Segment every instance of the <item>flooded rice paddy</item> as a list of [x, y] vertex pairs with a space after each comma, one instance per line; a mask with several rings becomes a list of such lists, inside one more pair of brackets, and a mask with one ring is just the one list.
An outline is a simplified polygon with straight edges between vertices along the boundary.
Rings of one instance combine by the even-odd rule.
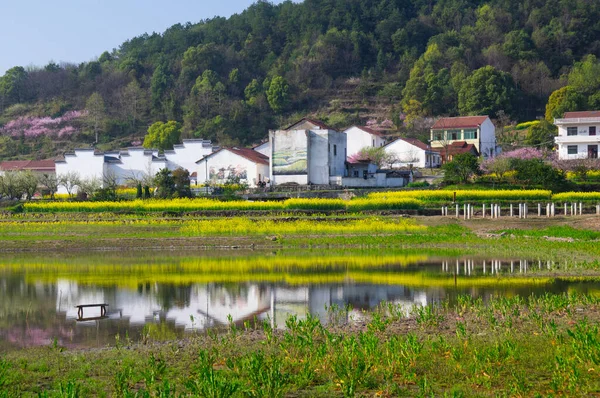
[[[493, 297], [525, 296], [567, 292], [596, 293], [598, 283], [550, 278], [539, 270], [560, 268], [561, 264], [537, 259], [481, 258], [395, 251], [368, 251], [250, 252], [175, 255], [171, 252], [103, 254], [68, 256], [19, 256], [0, 260], [0, 351], [56, 344], [70, 348], [88, 348], [114, 345], [121, 340], [139, 341], [146, 336], [158, 339], [170, 339], [235, 324], [239, 327], [266, 320], [281, 328], [290, 314], [301, 318], [310, 313], [317, 316], [326, 325], [333, 315], [344, 322], [361, 322], [364, 312], [387, 302], [406, 309], [407, 314], [415, 306], [434, 305], [443, 301], [453, 302], [458, 295], [466, 294], [488, 300]], [[86, 307], [80, 312], [76, 305], [105, 304], [106, 314], [101, 313], [101, 307]]]

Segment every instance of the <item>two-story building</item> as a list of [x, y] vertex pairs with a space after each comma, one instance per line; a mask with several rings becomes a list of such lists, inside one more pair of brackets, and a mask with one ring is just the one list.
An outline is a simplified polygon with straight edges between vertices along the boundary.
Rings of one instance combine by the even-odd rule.
[[438, 119], [431, 129], [431, 148], [439, 151], [444, 161], [446, 161], [444, 154], [446, 148], [450, 147], [457, 142], [464, 142], [465, 145], [473, 145], [477, 152], [485, 158], [496, 156], [499, 152], [496, 142], [495, 129], [494, 125], [488, 116], [466, 116], [462, 117], [449, 117]]
[[347, 149], [348, 157], [357, 154], [362, 149], [366, 147], [381, 147], [385, 145], [386, 141], [382, 132], [367, 127], [359, 126], [352, 126], [344, 131], [347, 137]]
[[384, 150], [395, 162], [390, 166], [394, 168], [406, 167], [429, 168], [440, 167], [441, 163], [440, 153], [434, 150], [426, 144], [414, 138], [399, 138], [384, 146]]
[[569, 159], [598, 158], [598, 148], [600, 144], [600, 111], [582, 111], [578, 112], [566, 112], [563, 118], [559, 119], [555, 119], [554, 123], [558, 128], [558, 136], [554, 138], [558, 149], [559, 159]]

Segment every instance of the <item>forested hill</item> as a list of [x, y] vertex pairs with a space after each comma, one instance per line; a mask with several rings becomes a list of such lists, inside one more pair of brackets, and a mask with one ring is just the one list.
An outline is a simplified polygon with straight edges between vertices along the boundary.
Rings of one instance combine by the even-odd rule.
[[76, 145], [93, 144], [97, 132], [100, 149], [138, 144], [152, 122], [174, 120], [181, 122], [184, 136], [212, 139], [222, 144], [253, 144], [266, 136], [267, 131], [308, 113], [338, 127], [374, 119], [389, 119], [407, 134], [423, 128], [422, 118], [439, 115], [482, 114], [514, 120], [528, 120], [544, 114], [550, 93], [569, 84], [555, 95], [553, 113], [566, 109], [600, 108], [600, 95], [595, 94], [600, 83], [599, 65], [595, 57], [600, 53], [600, 1], [594, 0], [307, 0], [302, 3], [285, 2], [276, 6], [262, 1], [229, 18], [215, 18], [194, 24], [174, 25], [162, 34], [142, 35], [120, 45], [118, 49], [101, 54], [96, 61], [73, 65], [50, 64], [35, 69], [11, 68], [0, 80], [0, 157], [46, 157]]

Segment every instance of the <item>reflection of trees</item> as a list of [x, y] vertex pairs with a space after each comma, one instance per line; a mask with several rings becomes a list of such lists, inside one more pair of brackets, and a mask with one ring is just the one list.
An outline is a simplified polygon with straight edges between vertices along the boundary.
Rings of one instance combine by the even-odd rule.
[[191, 298], [192, 288], [192, 284], [182, 285], [172, 285], [158, 284], [156, 287], [156, 294], [157, 300], [164, 312], [174, 307], [180, 307], [189, 306]]

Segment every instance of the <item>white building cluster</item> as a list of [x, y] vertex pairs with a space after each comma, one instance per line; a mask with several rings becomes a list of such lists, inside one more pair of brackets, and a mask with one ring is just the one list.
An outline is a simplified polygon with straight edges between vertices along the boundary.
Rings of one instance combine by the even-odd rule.
[[[108, 177], [119, 185], [132, 185], [132, 182], [149, 181], [159, 170], [183, 168], [189, 171], [193, 183], [201, 184], [208, 182], [218, 184], [233, 180], [247, 183], [250, 187], [287, 184], [308, 185], [338, 185], [350, 187], [401, 187], [410, 181], [412, 168], [440, 167], [442, 156], [439, 149], [411, 138], [401, 138], [387, 143], [383, 132], [366, 127], [354, 126], [340, 132], [316, 120], [305, 118], [283, 129], [269, 132], [269, 140], [253, 148], [215, 147], [209, 140], [195, 139], [186, 139], [172, 150], [162, 152], [141, 148], [131, 148], [121, 151], [100, 153], [92, 149], [79, 149], [64, 155], [64, 160], [56, 161], [56, 172], [58, 176], [76, 172], [82, 180], [96, 179], [101, 185]], [[366, 159], [358, 159], [356, 155], [365, 147], [383, 148], [391, 161], [378, 167]], [[465, 135], [465, 139], [478, 142], [477, 137], [487, 137], [485, 122], [472, 138]], [[447, 118], [448, 123], [460, 118]], [[60, 193], [64, 193], [65, 188], [61, 186]], [[490, 118], [484, 117], [486, 123]]]

